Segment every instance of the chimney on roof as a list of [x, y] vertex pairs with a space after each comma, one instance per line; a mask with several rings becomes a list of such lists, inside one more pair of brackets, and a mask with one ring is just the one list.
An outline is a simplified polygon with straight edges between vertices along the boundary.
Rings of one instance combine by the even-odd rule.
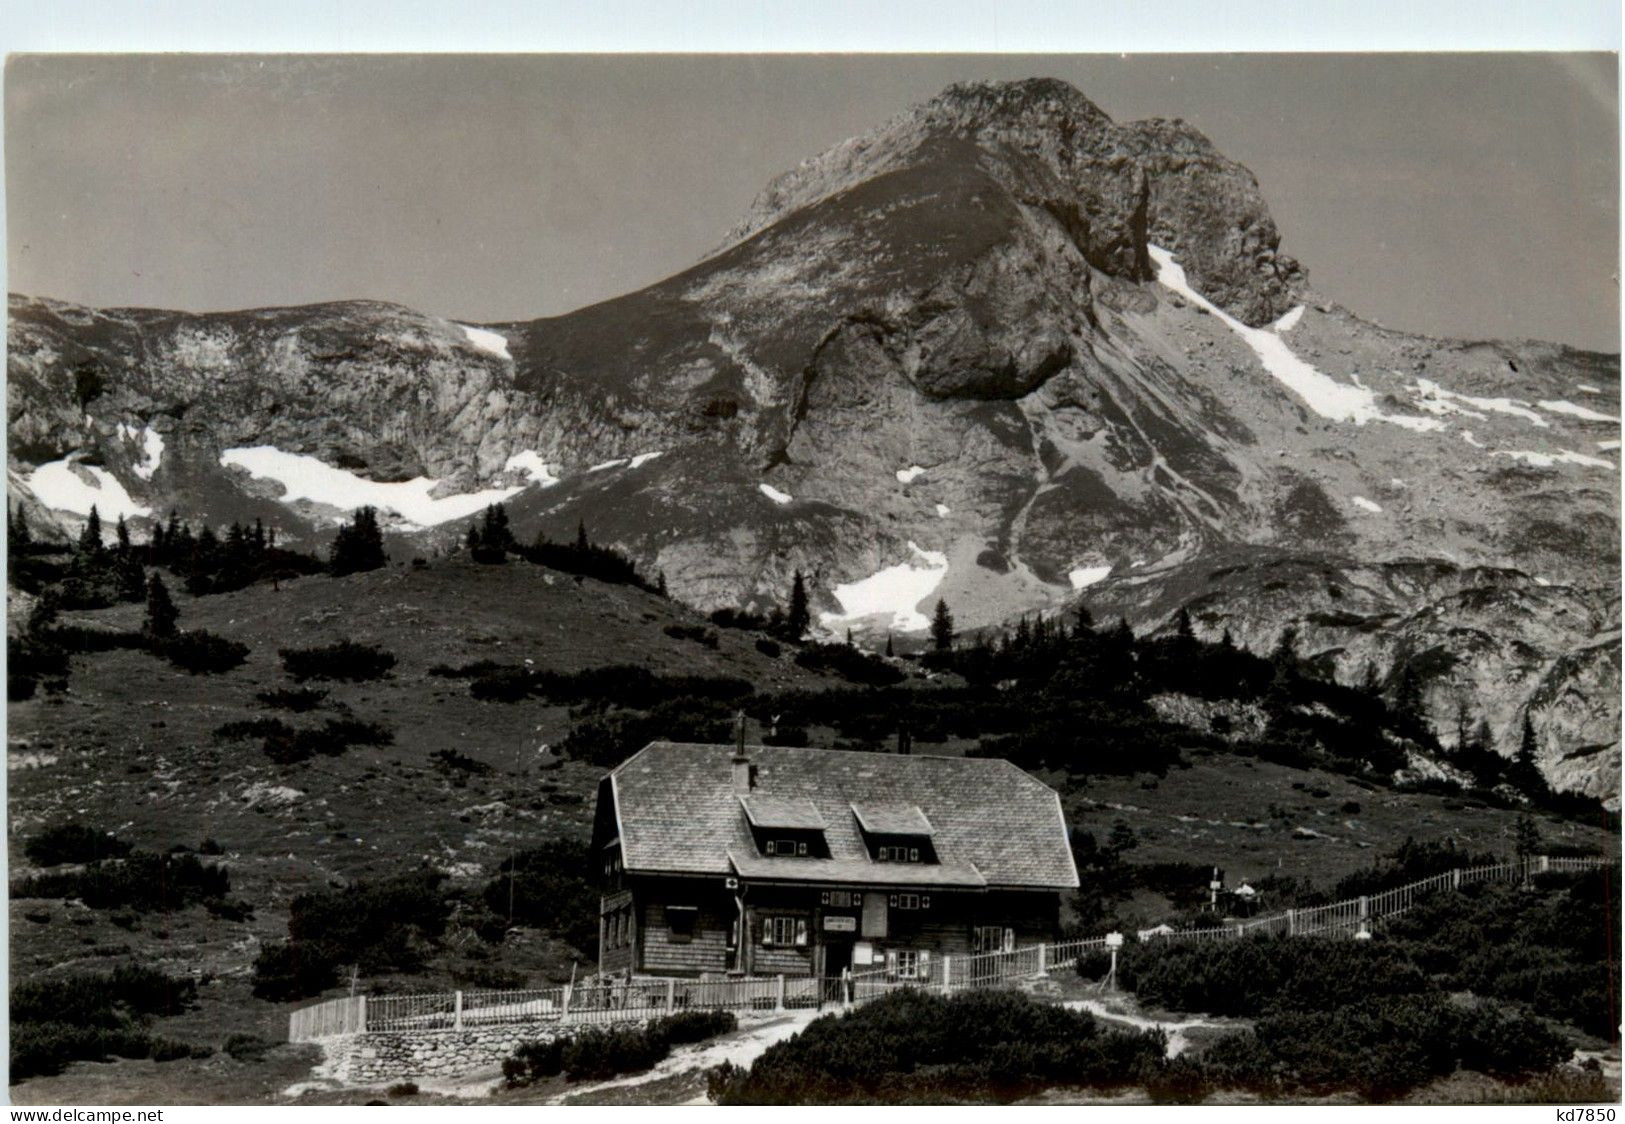
[[754, 787], [756, 769], [745, 752], [745, 716], [742, 709], [735, 714], [735, 750], [732, 760], [732, 787], [736, 794], [743, 795], [748, 794]]

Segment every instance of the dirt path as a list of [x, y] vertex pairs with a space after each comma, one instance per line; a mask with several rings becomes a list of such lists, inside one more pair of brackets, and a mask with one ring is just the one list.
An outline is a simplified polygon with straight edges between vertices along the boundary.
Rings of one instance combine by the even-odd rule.
[[1078, 999], [1065, 1002], [1067, 1008], [1087, 1011], [1101, 1020], [1142, 1030], [1162, 1030], [1167, 1036], [1166, 1057], [1174, 1058], [1183, 1052], [1189, 1044], [1188, 1032], [1194, 1029], [1226, 1029], [1236, 1024], [1228, 1022], [1216, 1022], [1198, 1018], [1182, 1021], [1160, 1021], [1135, 1013], [1127, 1000]]
[[[690, 1046], [678, 1047], [665, 1059], [648, 1071], [576, 1088], [547, 1102], [548, 1104], [591, 1103], [610, 1091], [662, 1082], [687, 1074], [697, 1074], [726, 1061], [738, 1066], [748, 1066], [770, 1046], [795, 1035], [822, 1012], [815, 1010], [793, 1012], [757, 1023], [744, 1025], [736, 1032]], [[708, 1103], [703, 1092], [682, 1103], [702, 1105]]]

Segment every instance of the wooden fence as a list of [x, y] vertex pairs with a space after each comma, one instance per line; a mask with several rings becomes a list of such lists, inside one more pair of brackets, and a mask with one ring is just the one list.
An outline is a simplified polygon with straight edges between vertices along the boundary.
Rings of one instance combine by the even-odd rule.
[[[455, 1030], [506, 1025], [559, 1023], [574, 1026], [647, 1019], [684, 1010], [768, 1011], [864, 1002], [901, 989], [925, 989], [945, 994], [978, 988], [1009, 987], [1076, 964], [1081, 958], [1109, 948], [1108, 938], [1099, 936], [971, 955], [925, 955], [905, 966], [895, 965], [851, 972], [834, 979], [783, 976], [717, 980], [646, 978], [527, 990], [486, 990], [410, 995], [341, 997], [290, 1013], [289, 1041], [304, 1042], [365, 1031]], [[1403, 914], [1428, 895], [1485, 881], [1524, 881], [1539, 873], [1572, 873], [1614, 866], [1614, 860], [1538, 856], [1514, 862], [1454, 870], [1374, 895], [1218, 925], [1138, 933], [1142, 943], [1222, 941], [1269, 933], [1291, 936], [1330, 936], [1369, 933], [1375, 923]]]

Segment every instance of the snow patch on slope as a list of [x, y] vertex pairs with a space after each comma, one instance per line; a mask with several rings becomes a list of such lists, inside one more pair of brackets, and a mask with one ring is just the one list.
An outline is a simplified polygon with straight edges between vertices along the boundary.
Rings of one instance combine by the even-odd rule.
[[1468, 396], [1451, 391], [1426, 378], [1417, 380], [1415, 388], [1420, 396], [1416, 404], [1420, 408], [1436, 415], [1456, 413], [1483, 420], [1485, 410], [1519, 417], [1539, 427], [1549, 427], [1549, 423], [1525, 403], [1505, 397], [1489, 398]]
[[516, 471], [525, 473], [530, 479], [530, 483], [542, 487], [547, 487], [557, 483], [559, 479], [555, 471], [555, 467], [543, 461], [538, 453], [533, 450], [524, 450], [509, 457], [504, 466], [506, 471]]
[[143, 452], [142, 458], [132, 466], [134, 473], [144, 480], [150, 480], [159, 466], [165, 446], [161, 435], [150, 427], [144, 426], [139, 429], [120, 422], [117, 428], [118, 435], [125, 440], [139, 444]]
[[915, 465], [908, 468], [897, 470], [895, 474], [898, 481], [904, 484], [908, 484], [921, 475], [926, 471], [922, 466]]
[[78, 454], [71, 454], [68, 458], [39, 465], [25, 478], [29, 488], [47, 508], [87, 517], [93, 505], [102, 520], [110, 522], [122, 517], [151, 516], [151, 509], [135, 501], [115, 476], [100, 467], [73, 463]]
[[1607, 451], [1618, 450], [1621, 445], [1621, 441], [1617, 440], [1602, 441], [1596, 442], [1597, 446], [1600, 450]]
[[775, 503], [781, 505], [786, 505], [792, 502], [793, 497], [786, 493], [781, 491], [766, 483], [760, 483], [758, 487], [760, 492]]
[[1148, 244], [1148, 252], [1156, 264], [1158, 282], [1216, 317], [1249, 345], [1270, 375], [1301, 399], [1320, 416], [1336, 421], [1347, 421], [1362, 425], [1369, 421], [1385, 421], [1422, 431], [1439, 427], [1429, 419], [1385, 415], [1376, 407], [1376, 394], [1361, 385], [1340, 383], [1301, 359], [1271, 330], [1251, 328], [1229, 315], [1194, 290], [1171, 252]]
[[1597, 412], [1564, 400], [1543, 400], [1538, 403], [1539, 407], [1550, 412], [1572, 416], [1583, 420], [1603, 422], [1615, 425], [1620, 425], [1620, 418]]
[[511, 361], [512, 357], [509, 351], [507, 339], [498, 332], [459, 324], [470, 343], [478, 349], [497, 356], [505, 360]]
[[1357, 506], [1371, 513], [1381, 513], [1383, 509], [1377, 503], [1363, 496], [1356, 495], [1352, 497], [1352, 502]]
[[634, 469], [651, 460], [659, 457], [663, 455], [663, 451], [656, 451], [635, 455], [629, 462], [628, 467]]
[[1272, 330], [1278, 333], [1291, 330], [1300, 320], [1304, 311], [1304, 305], [1297, 305], [1281, 316], [1272, 326]]
[[1113, 568], [1110, 564], [1102, 566], [1086, 567], [1079, 567], [1070, 571], [1068, 575], [1073, 590], [1080, 590], [1104, 580], [1111, 572]]
[[1611, 470], [1615, 468], [1614, 464], [1607, 460], [1571, 451], [1565, 451], [1558, 453], [1546, 453], [1524, 450], [1516, 451], [1494, 451], [1491, 455], [1511, 458], [1525, 462], [1538, 467], [1548, 468], [1560, 463], [1599, 467]]
[[593, 465], [586, 470], [589, 473], [594, 473], [625, 465], [628, 461], [625, 457], [612, 460]]
[[1475, 437], [1472, 430], [1461, 430], [1461, 435], [1464, 441], [1475, 448], [1486, 448]]
[[842, 608], [842, 613], [821, 613], [820, 622], [830, 628], [849, 624], [868, 617], [889, 613], [891, 629], [904, 632], [923, 631], [931, 624], [916, 606], [934, 592], [948, 572], [947, 554], [923, 550], [911, 541], [907, 544], [912, 555], [909, 559], [857, 581], [835, 586], [832, 592]]
[[519, 487], [491, 489], [436, 498], [430, 495], [439, 482], [423, 476], [404, 482], [376, 482], [328, 465], [313, 456], [283, 452], [272, 445], [224, 449], [219, 460], [222, 466], [244, 468], [253, 478], [269, 480], [281, 485], [285, 493], [279, 499], [288, 504], [303, 500], [340, 509], [347, 514], [361, 506], [372, 506], [383, 512], [394, 512], [409, 529], [431, 526], [472, 515], [523, 490]]
[[946, 505], [938, 502], [935, 506], [936, 513], [941, 518], [947, 518], [950, 513], [950, 508]]
[[1588, 384], [1576, 384], [1576, 389], [1581, 392], [1592, 394], [1598, 394], [1602, 393], [1601, 388]]

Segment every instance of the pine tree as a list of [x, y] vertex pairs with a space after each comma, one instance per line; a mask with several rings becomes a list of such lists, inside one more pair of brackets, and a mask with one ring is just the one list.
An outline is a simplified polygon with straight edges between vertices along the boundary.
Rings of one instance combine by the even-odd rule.
[[101, 522], [97, 507], [93, 503], [78, 542], [79, 551], [92, 554], [99, 553], [102, 549]]
[[1186, 608], [1182, 606], [1177, 612], [1175, 620], [1175, 636], [1182, 646], [1187, 647], [1194, 646], [1196, 640], [1189, 614]]
[[352, 523], [341, 525], [335, 536], [330, 554], [329, 571], [335, 577], [382, 568], [387, 561], [375, 508], [366, 506], [356, 510]]
[[1526, 711], [1523, 719], [1519, 745], [1508, 773], [1510, 781], [1523, 792], [1532, 797], [1544, 796], [1550, 789], [1538, 765], [1538, 742], [1529, 716]]
[[166, 639], [175, 635], [178, 613], [159, 574], [155, 572], [151, 575], [147, 588], [147, 611], [144, 631], [151, 638], [157, 640]]
[[1471, 736], [1471, 715], [1469, 706], [1465, 697], [1458, 697], [1456, 712], [1456, 739], [1455, 750], [1458, 755], [1470, 748]]
[[1395, 714], [1401, 718], [1419, 722], [1425, 718], [1425, 706], [1420, 676], [1411, 663], [1407, 661], [1401, 668], [1396, 684], [1393, 706]]
[[1542, 843], [1537, 824], [1530, 815], [1523, 815], [1517, 818], [1515, 826], [1515, 850], [1518, 860], [1524, 860], [1541, 853]]
[[807, 592], [802, 572], [798, 569], [794, 571], [789, 607], [786, 616], [786, 631], [792, 640], [800, 640], [810, 628], [810, 612]]
[[952, 650], [955, 632], [953, 617], [944, 599], [939, 598], [931, 624], [931, 636], [935, 650], [940, 652]]
[[26, 519], [19, 504], [15, 510], [15, 515], [12, 514], [12, 510], [8, 505], [8, 545], [13, 548], [22, 548], [27, 546], [32, 542]]
[[138, 560], [132, 554], [127, 554], [119, 559], [116, 572], [119, 600], [132, 603], [140, 602], [146, 594], [147, 586], [145, 571]]
[[895, 653], [894, 652], [893, 640], [892, 635], [888, 632], [885, 649], [885, 655], [888, 657], [893, 657]]
[[665, 598], [669, 597], [666, 575], [663, 570], [657, 571], [657, 592], [660, 597]]
[[583, 519], [578, 520], [578, 531], [576, 541], [576, 548], [580, 551], [586, 552], [590, 548], [590, 543]]
[[122, 514], [118, 517], [116, 528], [117, 551], [121, 557], [126, 555], [130, 552], [131, 542], [128, 527]]
[[1075, 611], [1076, 621], [1075, 627], [1078, 632], [1085, 633], [1090, 633], [1094, 631], [1095, 623], [1092, 615], [1086, 607], [1079, 605]]

